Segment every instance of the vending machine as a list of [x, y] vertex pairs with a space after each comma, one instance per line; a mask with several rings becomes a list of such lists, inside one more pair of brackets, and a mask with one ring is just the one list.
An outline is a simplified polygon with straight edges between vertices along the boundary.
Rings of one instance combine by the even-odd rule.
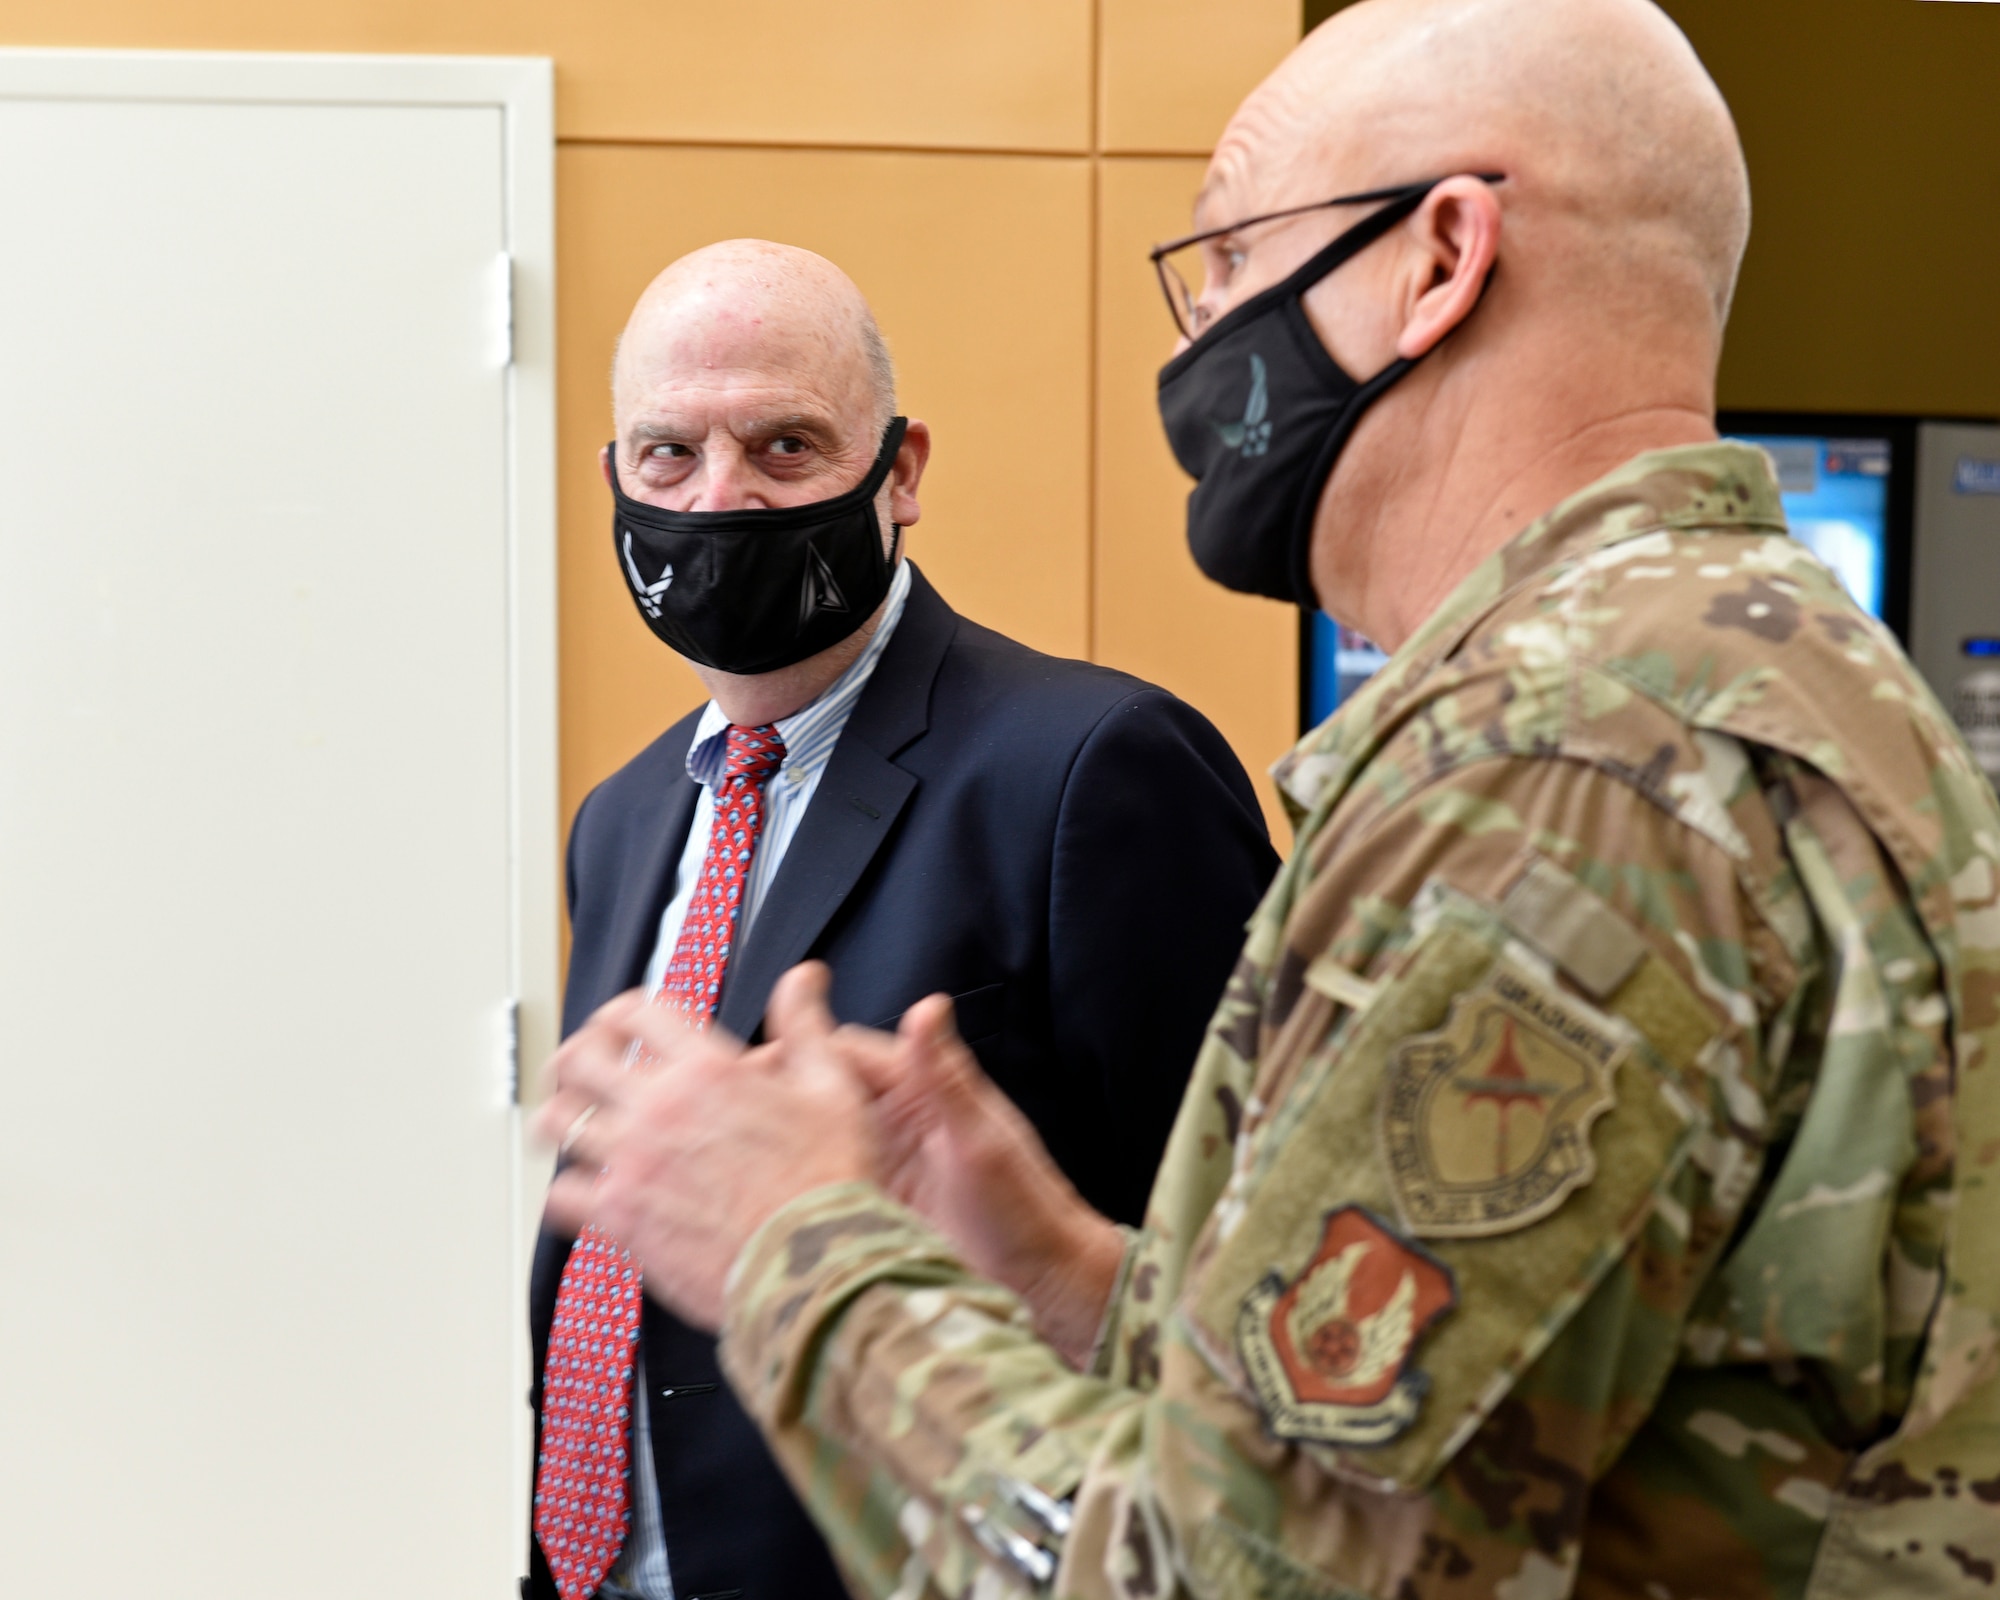
[[[1987, 774], [2000, 783], [2000, 423], [1869, 415], [1737, 411], [1720, 414], [1723, 435], [1762, 446], [1772, 457], [1791, 530], [1828, 564], [1861, 606], [1890, 627], [1955, 720]], [[1369, 641], [1318, 612], [1303, 612], [1300, 633], [1300, 714], [1303, 728], [1325, 720], [1386, 658]]]

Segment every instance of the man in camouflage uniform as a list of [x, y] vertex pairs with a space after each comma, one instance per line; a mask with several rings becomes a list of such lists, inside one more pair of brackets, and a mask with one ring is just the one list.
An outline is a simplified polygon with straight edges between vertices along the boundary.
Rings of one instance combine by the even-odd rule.
[[[810, 971], [774, 999], [771, 1046], [747, 1057], [621, 1002], [565, 1049], [545, 1124], [575, 1146], [554, 1205], [628, 1240], [654, 1292], [723, 1331], [725, 1362], [862, 1593], [879, 1596], [1270, 1597], [1845, 1597], [1982, 1592], [2000, 1576], [2000, 1192], [1988, 1180], [2000, 1124], [2000, 806], [1893, 641], [1787, 531], [1767, 460], [1712, 438], [1712, 377], [1748, 210], [1734, 130], [1683, 39], [1643, 0], [1366, 0], [1316, 33], [1242, 108], [1219, 147], [1197, 219], [1220, 223], [1429, 173], [1451, 178], [1305, 301], [1314, 333], [1350, 372], [1444, 348], [1371, 412], [1318, 498], [1312, 582], [1345, 619], [1398, 646], [1390, 665], [1276, 769], [1299, 833], [1214, 1020], [1141, 1229], [1126, 1237], [1082, 1208], [956, 1044], [940, 1002], [912, 1013], [898, 1042], [828, 1027]], [[1283, 277], [1331, 236], [1312, 216], [1223, 241], [1202, 298], [1213, 317]], [[635, 1038], [668, 1067], [622, 1069]]]

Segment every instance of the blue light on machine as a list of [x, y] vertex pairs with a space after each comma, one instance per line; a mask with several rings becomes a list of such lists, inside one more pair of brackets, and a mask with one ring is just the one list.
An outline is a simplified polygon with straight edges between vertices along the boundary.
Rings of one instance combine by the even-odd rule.
[[2000, 637], [1973, 637], [1964, 640], [1962, 646], [1963, 654], [1969, 657], [1982, 658], [2000, 657]]

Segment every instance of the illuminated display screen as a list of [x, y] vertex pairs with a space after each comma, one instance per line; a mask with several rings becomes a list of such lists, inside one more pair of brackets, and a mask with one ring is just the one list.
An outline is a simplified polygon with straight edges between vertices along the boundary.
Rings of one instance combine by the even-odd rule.
[[1892, 460], [1891, 442], [1883, 438], [1844, 439], [1744, 434], [1736, 437], [1765, 449], [1775, 462], [1786, 514], [1793, 533], [1833, 571], [1861, 607], [1878, 618], [1884, 615], [1888, 560], [1889, 485]]

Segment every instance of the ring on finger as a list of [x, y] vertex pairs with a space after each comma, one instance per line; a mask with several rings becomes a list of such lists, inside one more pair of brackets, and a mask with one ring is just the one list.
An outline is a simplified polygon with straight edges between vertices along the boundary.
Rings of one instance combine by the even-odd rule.
[[558, 1152], [559, 1156], [567, 1156], [589, 1122], [599, 1109], [598, 1103], [591, 1103], [578, 1113], [565, 1131], [559, 1143]]

